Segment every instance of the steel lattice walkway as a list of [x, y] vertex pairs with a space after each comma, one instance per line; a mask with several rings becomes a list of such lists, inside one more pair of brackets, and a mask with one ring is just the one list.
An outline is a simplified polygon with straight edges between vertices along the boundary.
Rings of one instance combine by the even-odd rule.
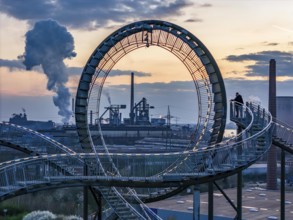
[[[238, 171], [246, 168], [262, 156], [268, 149], [272, 142], [290, 152], [292, 152], [292, 128], [278, 122], [273, 122], [270, 114], [258, 106], [250, 105], [247, 107], [243, 107], [243, 117], [237, 118], [231, 115], [232, 119], [245, 128], [240, 135], [235, 138], [208, 148], [195, 151], [187, 151], [183, 154], [179, 153], [141, 154], [110, 154], [116, 166], [123, 170], [118, 165], [131, 163], [136, 164], [148, 160], [148, 174], [138, 172], [145, 169], [140, 166], [140, 170], [138, 171], [138, 166], [133, 166], [131, 171], [126, 169], [122, 176], [107, 176], [101, 175], [103, 168], [92, 167], [88, 164], [95, 164], [95, 153], [77, 153], [73, 152], [66, 147], [34, 131], [17, 126], [5, 123], [1, 123], [1, 144], [8, 143], [8, 147], [18, 148], [21, 150], [26, 149], [28, 153], [35, 156], [5, 162], [0, 164], [0, 196], [1, 200], [19, 195], [49, 188], [91, 185], [99, 188], [106, 189], [111, 186], [148, 187], [176, 187], [184, 185], [191, 185], [209, 182], [237, 173]], [[15, 136], [21, 137], [28, 136], [40, 139], [43, 144], [40, 144], [38, 148], [32, 147], [23, 143], [22, 148], [19, 140]], [[178, 162], [178, 169], [168, 170], [170, 164], [182, 157], [188, 159]], [[84, 175], [83, 169], [86, 163], [92, 171], [96, 175]], [[155, 171], [158, 167], [165, 170], [162, 174], [156, 175], [152, 175]], [[100, 152], [99, 156], [101, 160], [109, 155]], [[163, 163], [157, 164], [159, 157]], [[52, 154], [55, 150], [59, 154]], [[133, 173], [139, 173], [139, 175], [133, 175]], [[112, 172], [109, 168], [108, 172]]]

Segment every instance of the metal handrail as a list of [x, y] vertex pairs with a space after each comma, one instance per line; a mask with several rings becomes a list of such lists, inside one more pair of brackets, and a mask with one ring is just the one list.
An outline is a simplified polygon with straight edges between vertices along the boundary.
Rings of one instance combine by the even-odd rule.
[[[38, 138], [45, 141], [45, 142], [49, 143], [53, 146], [65, 153], [66, 153], [67, 156], [71, 156], [74, 160], [80, 160], [77, 162], [82, 162], [83, 166], [85, 164], [84, 160], [81, 159], [79, 154], [78, 154], [69, 148], [62, 144], [46, 136], [28, 128], [27, 128], [17, 125], [5, 122], [1, 122], [0, 124], [1, 126], [5, 126], [16, 130], [34, 135]], [[56, 155], [52, 156], [51, 157], [47, 155], [39, 156], [33, 156], [30, 160], [30, 158], [17, 159], [13, 161], [7, 161], [3, 163], [0, 163], [0, 167], [7, 165], [6, 169], [10, 166], [16, 167], [14, 166], [17, 166], [15, 165], [24, 164], [22, 163], [29, 160], [34, 161], [40, 158], [52, 159], [55, 157], [65, 156], [65, 154], [60, 154]], [[101, 164], [99, 164], [98, 169], [102, 169], [100, 173], [105, 173]], [[132, 208], [134, 213], [136, 213], [139, 217], [140, 215], [136, 210]], [[120, 195], [119, 197], [127, 204], [126, 200]], [[35, 151], [35, 149], [30, 149], [28, 145], [28, 149]], [[129, 207], [131, 208], [130, 204]]]
[[[257, 138], [262, 137], [269, 137], [270, 133], [271, 121], [267, 120], [267, 122], [264, 127], [264, 129], [257, 132], [246, 139], [239, 142], [217, 148], [210, 149], [206, 149], [201, 151], [192, 152], [188, 151], [180, 153], [185, 155], [190, 158], [203, 157], [212, 159], [214, 160], [209, 161], [210, 164], [205, 164], [206, 168], [211, 168], [211, 164], [213, 167], [220, 167], [222, 162], [226, 162], [219, 159], [224, 155], [228, 155], [228, 158], [226, 158], [226, 161], [230, 161], [232, 162], [235, 156], [235, 155], [228, 154], [234, 151], [233, 150], [241, 148], [243, 153], [241, 154], [245, 155], [246, 151], [244, 150], [250, 146], [251, 149], [256, 148], [257, 142]], [[139, 155], [131, 155], [121, 154], [114, 154], [114, 153], [110, 155], [114, 158], [113, 161], [116, 161], [118, 165], [124, 160], [130, 160], [136, 163], [140, 162], [142, 157], [144, 159], [152, 157], [157, 161], [160, 157], [162, 162], [165, 159], [167, 154], [141, 154], [139, 159]], [[76, 154], [76, 156], [81, 157], [83, 160], [88, 159], [94, 159], [96, 154], [92, 153], [90, 154], [83, 153], [79, 154]], [[55, 155], [39, 156], [38, 158], [46, 158], [52, 160], [52, 158], [65, 158], [70, 155], [62, 154], [64, 155]], [[268, 148], [269, 140], [270, 139], [266, 140], [266, 145], [262, 152], [263, 154]], [[103, 153], [99, 154], [100, 158], [107, 157], [107, 153]], [[251, 158], [249, 162], [256, 160], [259, 156], [255, 155], [255, 156]], [[211, 157], [216, 152], [218, 155], [218, 157]], [[134, 176], [132, 175], [133, 178], [138, 177], [143, 177], [139, 175]], [[268, 119], [270, 118], [270, 114], [266, 114], [267, 118]], [[23, 162], [24, 163], [30, 159], [23, 159]], [[175, 158], [170, 156], [169, 160], [173, 160]], [[15, 164], [7, 166], [6, 169], [10, 166], [11, 167], [15, 166]], [[147, 178], [151, 178], [153, 176], [143, 176]], [[171, 156], [178, 156], [178, 154], [172, 154]], [[130, 175], [126, 175], [122, 177], [130, 177]], [[36, 157], [32, 157], [31, 159], [38, 159]], [[150, 159], [149, 162], [153, 162]], [[151, 166], [148, 163], [147, 166]], [[113, 170], [107, 170], [110, 172]], [[19, 162], [20, 165], [22, 162]], [[156, 166], [156, 164], [153, 165]]]
[[282, 144], [287, 144], [288, 146], [291, 145], [290, 147], [292, 147], [293, 141], [293, 127], [287, 124], [286, 123], [275, 118], [273, 118], [274, 123], [273, 136], [278, 138], [274, 138], [275, 141], [278, 141], [279, 138], [282, 142]]
[[[189, 158], [192, 161], [197, 159], [195, 158], [204, 158], [208, 161], [200, 165], [205, 167], [196, 174], [196, 170], [186, 170], [186, 173], [170, 172], [164, 174], [160, 178], [167, 178], [171, 175], [178, 175], [185, 176], [203, 174], [200, 176], [215, 175], [228, 170], [232, 170], [240, 167], [244, 167], [258, 159], [268, 148], [270, 141], [272, 118], [269, 112], [267, 112], [262, 108], [261, 108], [252, 104], [250, 106], [255, 117], [253, 116], [253, 123], [248, 124], [249, 129], [245, 132], [244, 139], [235, 143], [227, 142], [211, 148], [205, 148], [195, 151], [187, 151], [174, 153], [142, 154], [112, 154], [107, 152], [105, 153], [98, 154], [99, 158], [111, 156], [113, 161], [116, 165], [128, 160], [135, 163], [139, 163], [142, 157], [145, 162], [162, 161], [167, 163], [182, 154]], [[20, 176], [15, 176], [16, 170], [25, 169], [26, 165], [35, 163], [43, 161], [42, 163], [55, 163], [55, 166], [59, 161], [59, 165], [69, 170], [73, 163], [80, 172], [75, 173], [75, 177], [66, 176], [64, 171], [56, 174], [63, 178], [78, 178], [79, 175], [83, 175], [81, 163], [79, 167], [75, 161], [77, 157], [83, 160], [95, 160], [95, 154], [85, 154], [87, 153], [79, 154], [75, 153], [73, 154], [44, 155], [21, 159], [18, 159], [14, 165], [11, 161], [10, 165], [6, 164], [8, 166], [3, 165], [0, 170], [0, 176], [3, 176], [0, 180], [0, 189], [4, 187], [13, 190], [14, 187], [24, 187], [17, 185], [17, 179]], [[142, 176], [137, 174], [131, 175], [137, 168], [133, 165], [130, 171], [125, 170], [126, 166], [124, 166], [124, 175], [120, 177], [120, 178], [129, 177], [132, 181], [136, 178], [141, 181], [143, 176], [145, 180], [149, 179], [158, 180], [159, 176], [155, 175], [155, 169], [161, 166], [154, 163], [153, 164], [154, 171], [149, 175]], [[30, 185], [39, 181], [44, 181], [46, 180], [39, 177], [34, 179], [32, 177], [23, 181], [18, 181], [25, 185]], [[265, 145], [261, 150], [260, 154], [253, 154], [257, 150], [259, 141], [262, 141], [261, 137], [264, 139]], [[237, 161], [237, 157], [240, 157], [249, 156], [244, 162], [239, 163]], [[108, 172], [117, 173], [109, 161]], [[225, 162], [226, 163], [231, 166], [227, 169], [219, 170]], [[98, 166], [95, 174], [100, 175], [104, 172]], [[120, 176], [105, 176], [110, 180], [113, 178], [119, 179]], [[120, 193], [117, 191], [118, 196], [121, 195], [120, 199], [124, 202], [127, 202]], [[251, 131], [257, 126], [260, 130], [256, 132]], [[241, 150], [240, 154], [235, 153], [237, 150]], [[139, 201], [145, 209], [147, 209], [145, 205]], [[250, 157], [247, 153], [253, 153]], [[239, 119], [233, 118], [236, 122]], [[138, 202], [138, 196], [134, 194], [137, 199]], [[241, 123], [241, 119], [237, 122]], [[167, 165], [161, 164], [163, 167]], [[137, 212], [137, 210], [133, 210], [133, 212]], [[144, 165], [147, 167], [148, 163]], [[235, 142], [238, 138], [234, 139]]]
[[[75, 155], [73, 154], [77, 153], [68, 147], [52, 139], [51, 138], [36, 131], [22, 126], [6, 122], [0, 122], [0, 126], [6, 126], [6, 127], [18, 130], [18, 131], [34, 135], [41, 140], [45, 141], [45, 142], [50, 144], [63, 152]], [[6, 140], [7, 140], [7, 137], [2, 136], [1, 139]], [[0, 134], [4, 131], [0, 130]], [[10, 143], [13, 143], [13, 139], [12, 142]], [[47, 146], [50, 147], [50, 146], [51, 145]], [[55, 152], [53, 153], [58, 153], [56, 152]], [[11, 141], [10, 139], [9, 141]], [[47, 151], [46, 153], [48, 153]], [[28, 147], [29, 149], [29, 146]], [[35, 152], [35, 149], [34, 150]]]

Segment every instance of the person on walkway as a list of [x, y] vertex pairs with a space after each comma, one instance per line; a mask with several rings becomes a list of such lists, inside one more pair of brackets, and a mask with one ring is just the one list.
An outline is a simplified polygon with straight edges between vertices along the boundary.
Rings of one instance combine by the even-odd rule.
[[236, 93], [236, 97], [230, 101], [234, 101], [236, 102], [235, 105], [235, 111], [236, 117], [239, 117], [240, 113], [240, 109], [243, 107], [240, 107], [244, 104], [242, 96], [237, 92]]

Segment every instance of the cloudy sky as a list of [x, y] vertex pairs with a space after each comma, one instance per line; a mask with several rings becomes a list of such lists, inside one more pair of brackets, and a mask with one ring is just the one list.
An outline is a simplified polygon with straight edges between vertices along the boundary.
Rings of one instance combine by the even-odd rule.
[[[228, 99], [233, 98], [236, 91], [240, 92], [245, 100], [260, 100], [263, 106], [267, 106], [268, 100], [268, 61], [273, 58], [277, 61], [277, 96], [293, 96], [293, 2], [289, 0], [272, 1], [268, 0], [150, 0], [135, 1], [131, 0], [109, 0], [105, 1], [89, 0], [26, 0], [0, 0], [0, 121], [7, 121], [12, 113], [20, 113], [22, 108], [26, 109], [29, 119], [34, 120], [52, 120], [60, 123], [64, 117], [60, 115], [63, 102], [57, 100], [61, 92], [67, 92], [74, 97], [82, 69], [94, 49], [109, 35], [118, 28], [135, 21], [150, 19], [160, 19], [174, 23], [188, 30], [200, 39], [206, 46], [217, 61], [224, 79]], [[158, 47], [142, 48], [127, 55], [113, 68], [106, 82], [105, 93], [110, 94], [112, 104], [129, 104], [129, 74], [132, 70], [136, 74], [135, 97], [136, 103], [144, 96], [155, 108], [151, 113], [152, 118], [166, 115], [168, 104], [171, 109], [171, 114], [177, 117], [178, 123], [194, 123], [196, 112], [196, 93], [189, 74], [183, 65], [171, 54]], [[35, 54], [29, 44], [29, 40], [33, 33], [37, 33], [37, 25], [49, 20], [58, 29], [58, 33], [68, 36], [63, 38], [56, 34], [55, 39], [67, 40], [58, 64], [64, 77], [60, 78], [52, 73], [52, 68], [48, 64], [57, 57], [50, 54], [41, 58], [30, 60]], [[108, 104], [106, 96], [102, 97], [103, 107]], [[58, 54], [63, 46], [56, 46], [55, 44]], [[38, 37], [44, 41], [48, 36]], [[123, 117], [128, 117], [125, 111]]]

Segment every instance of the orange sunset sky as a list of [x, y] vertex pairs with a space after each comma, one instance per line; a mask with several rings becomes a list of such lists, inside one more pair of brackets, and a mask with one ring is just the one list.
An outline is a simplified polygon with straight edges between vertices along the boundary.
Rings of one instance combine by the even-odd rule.
[[[30, 120], [52, 120], [61, 123], [61, 117], [57, 114], [57, 109], [52, 100], [55, 92], [46, 90], [47, 78], [40, 68], [36, 67], [31, 70], [25, 70], [17, 56], [25, 54], [25, 35], [38, 21], [52, 19], [64, 26], [74, 39], [76, 57], [63, 60], [67, 67], [76, 68], [77, 72], [73, 73], [69, 72], [69, 79], [66, 86], [74, 97], [82, 68], [93, 51], [104, 39], [118, 28], [135, 21], [153, 19], [165, 20], [176, 24], [188, 30], [201, 40], [213, 55], [219, 66], [225, 82], [228, 100], [233, 98], [236, 91], [240, 92], [246, 100], [256, 100], [266, 107], [268, 96], [268, 65], [269, 59], [276, 59], [278, 80], [277, 89], [277, 96], [293, 96], [293, 1], [287, 0], [272, 1], [266, 0], [148, 0], [137, 1], [125, 0], [92, 1], [48, 0], [41, 1], [0, 0], [0, 121], [7, 121], [13, 113], [20, 113], [22, 108], [26, 109]], [[171, 113], [177, 117], [179, 123], [194, 123], [196, 107], [194, 99], [196, 95], [188, 72], [175, 56], [158, 47], [151, 47], [137, 50], [124, 57], [113, 69], [122, 71], [118, 76], [108, 77], [105, 89], [111, 94], [112, 104], [129, 104], [129, 93], [128, 89], [130, 78], [128, 72], [143, 73], [135, 78], [136, 86], [136, 102], [145, 96], [155, 108], [152, 113], [152, 117], [159, 117], [166, 114], [168, 105], [171, 105]], [[102, 105], [107, 106], [106, 97]], [[127, 117], [128, 111], [126, 111], [124, 117]]]

